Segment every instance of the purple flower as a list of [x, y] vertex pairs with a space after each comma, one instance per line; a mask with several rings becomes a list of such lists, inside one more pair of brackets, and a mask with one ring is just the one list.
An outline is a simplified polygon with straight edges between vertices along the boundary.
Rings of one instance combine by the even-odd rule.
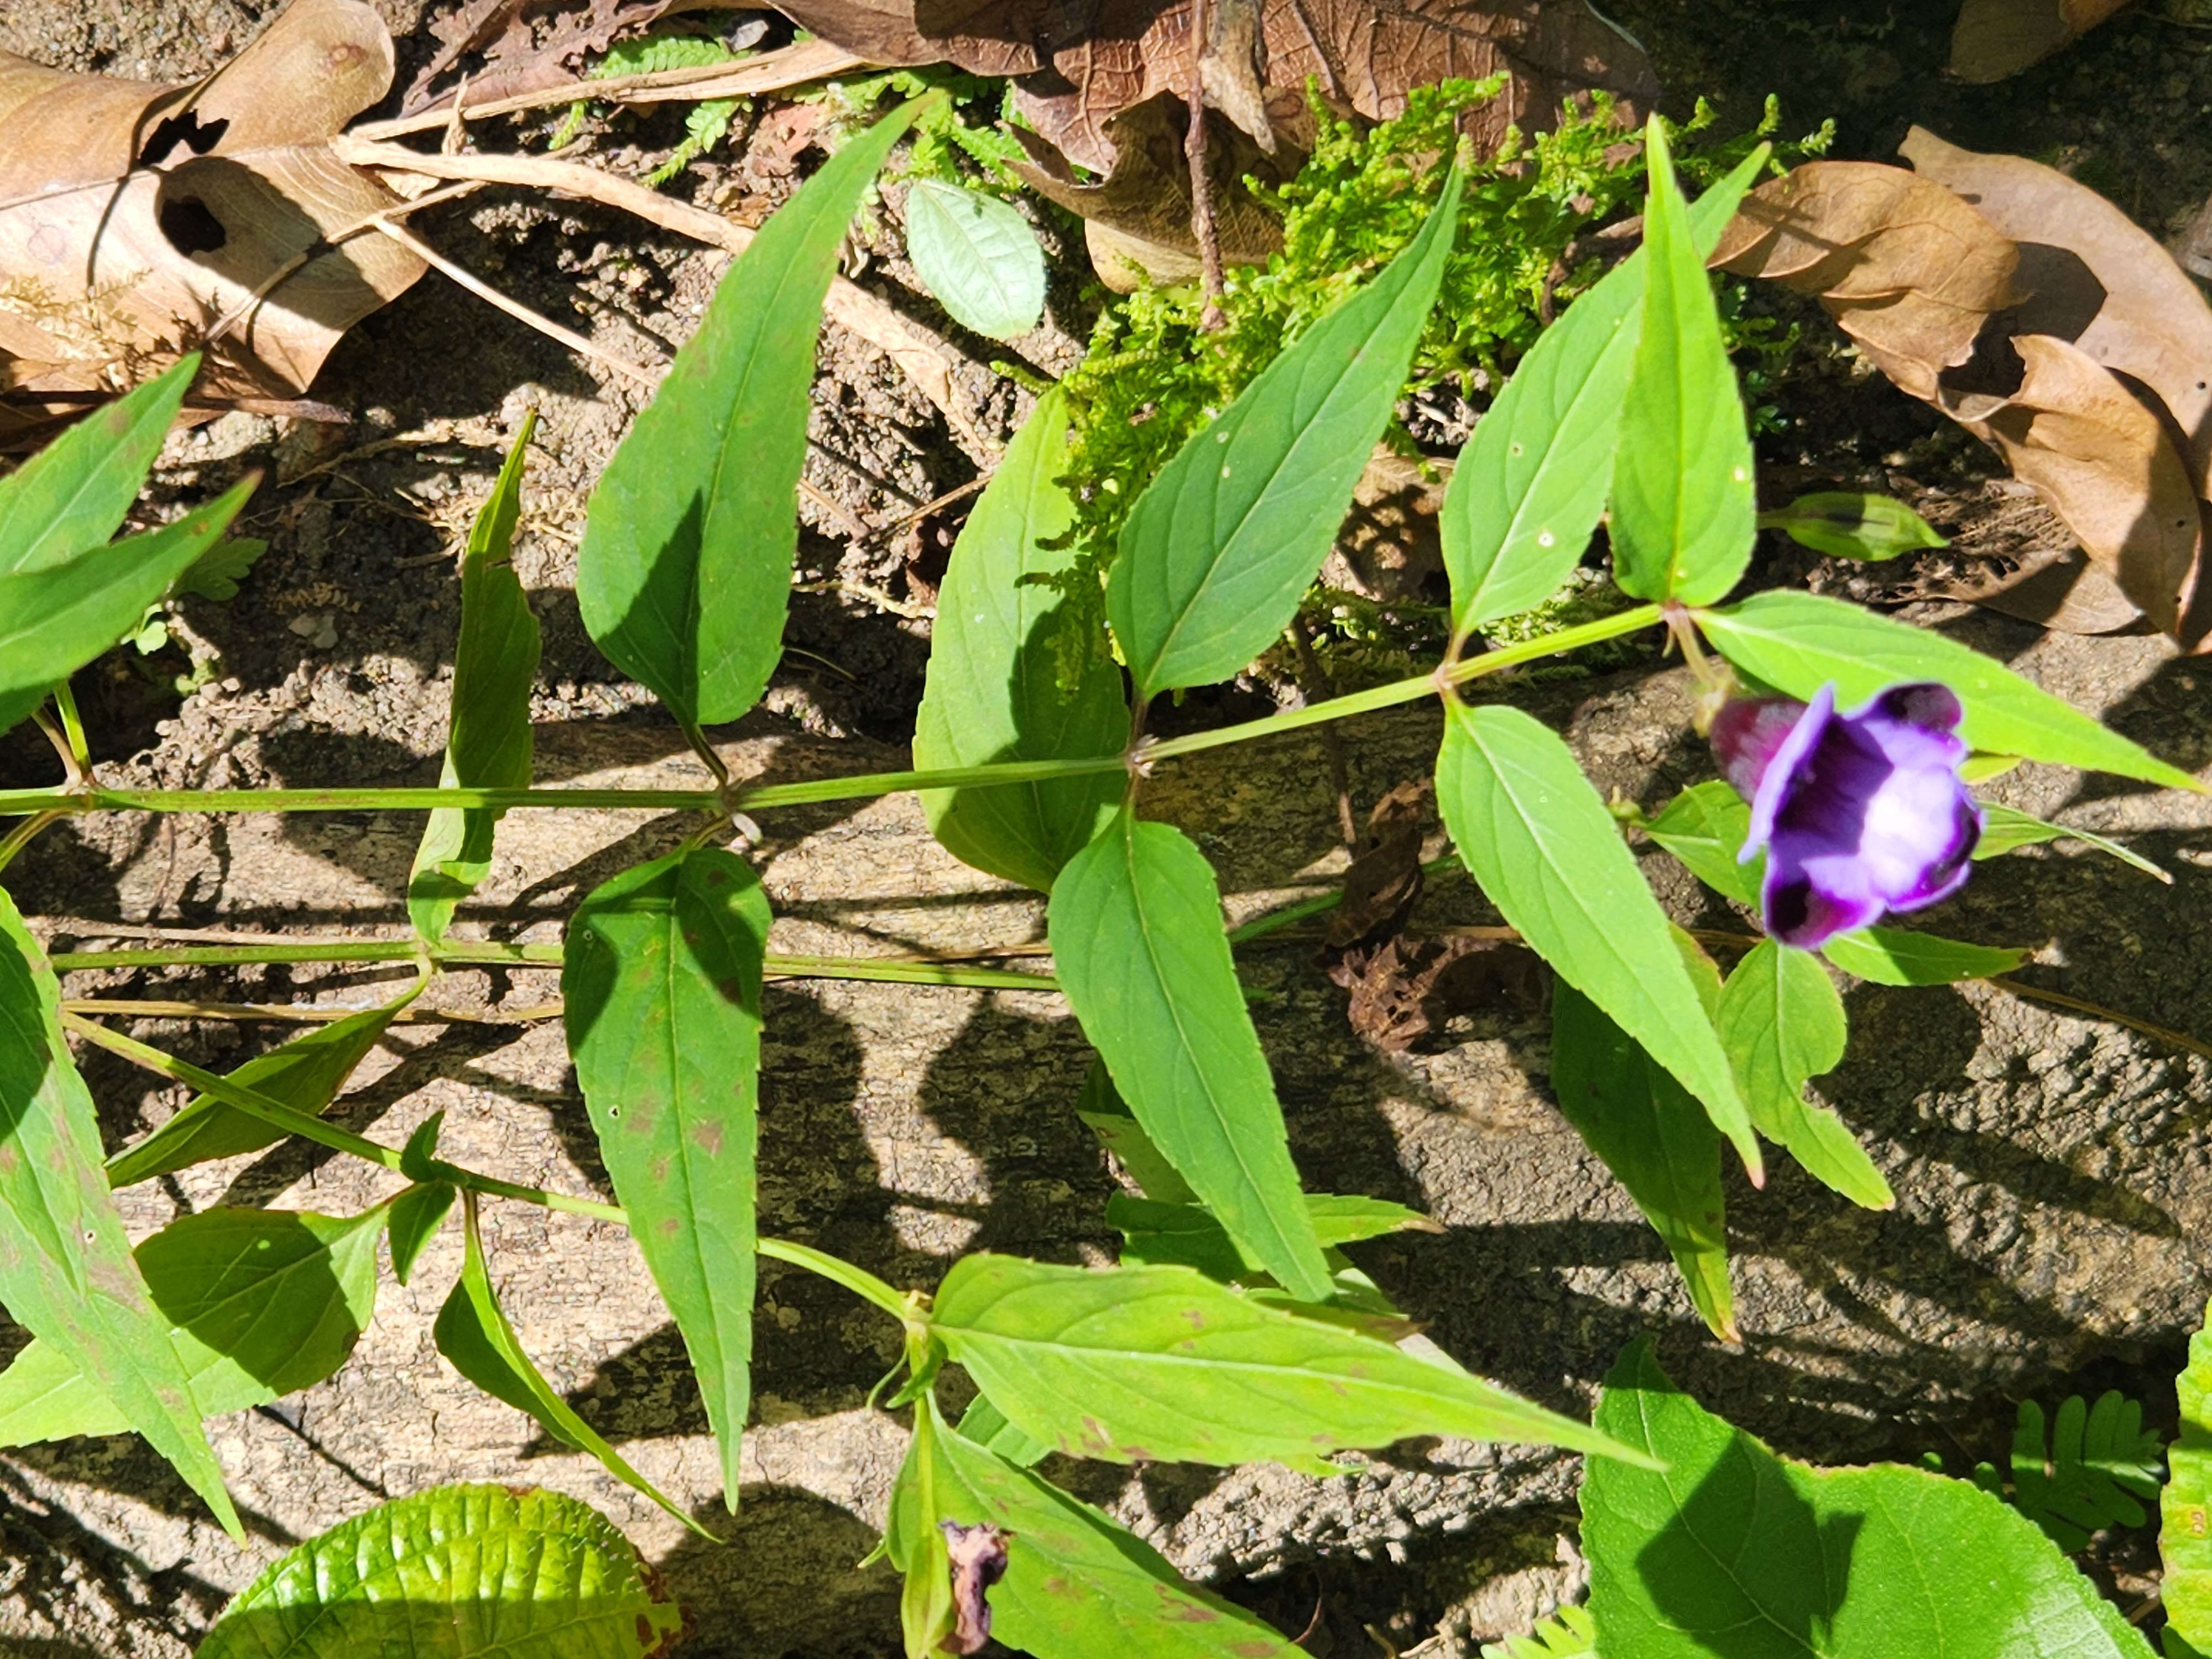
[[1769, 855], [1761, 896], [1765, 927], [1780, 942], [1806, 949], [1878, 920], [1887, 910], [1915, 910], [1948, 897], [1963, 884], [1983, 828], [1982, 812], [1958, 775], [1967, 747], [1955, 733], [1963, 713], [1954, 693], [1937, 684], [1893, 686], [1853, 713], [1838, 714], [1831, 683], [1807, 705], [1787, 698], [1740, 699], [1726, 703], [1714, 720], [1711, 738], [1726, 778], [1751, 805], [1749, 830], [1740, 859]]

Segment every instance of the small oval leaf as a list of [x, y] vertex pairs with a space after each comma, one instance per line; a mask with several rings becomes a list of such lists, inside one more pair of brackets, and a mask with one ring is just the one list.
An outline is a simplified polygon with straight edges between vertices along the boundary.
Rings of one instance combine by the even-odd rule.
[[1002, 341], [1031, 331], [1042, 318], [1048, 280], [1043, 254], [1027, 221], [1009, 204], [981, 192], [920, 177], [908, 185], [905, 204], [908, 254], [927, 286], [956, 321], [975, 332]]

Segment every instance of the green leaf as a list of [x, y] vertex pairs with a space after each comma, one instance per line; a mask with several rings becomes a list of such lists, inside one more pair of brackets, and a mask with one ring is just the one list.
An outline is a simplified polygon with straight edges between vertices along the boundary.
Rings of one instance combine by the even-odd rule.
[[1121, 1097], [1103, 1060], [1094, 1054], [1076, 1107], [1077, 1115], [1146, 1195], [1158, 1200], [1176, 1203], [1195, 1202], [1196, 1195], [1142, 1129]]
[[[475, 518], [461, 565], [462, 615], [455, 659], [449, 739], [441, 779], [441, 787], [521, 788], [531, 782], [533, 744], [530, 699], [542, 648], [539, 626], [511, 562], [526, 451], [538, 421], [535, 410], [527, 414], [486, 503]], [[432, 811], [415, 859], [407, 893], [410, 915], [419, 936], [434, 945], [443, 937], [459, 904], [489, 873], [500, 810], [439, 808]]]
[[1590, 1464], [1583, 1491], [1583, 1544], [1591, 1568], [1590, 1607], [1606, 1653], [1649, 1659], [1782, 1659], [1808, 1655], [1838, 1659], [2150, 1659], [2148, 1644], [2028, 1521], [1970, 1483], [1899, 1465], [1821, 1471], [1783, 1459], [1674, 1389], [1642, 1340], [1632, 1346], [1608, 1377], [1597, 1416], [1600, 1427], [1668, 1465], [1662, 1475], [1605, 1461]]
[[[323, 1380], [343, 1365], [374, 1310], [377, 1245], [386, 1217], [380, 1206], [358, 1216], [341, 1218], [305, 1212], [222, 1208], [184, 1216], [140, 1243], [134, 1255], [155, 1306], [174, 1328], [173, 1343], [200, 1414], [211, 1416], [264, 1404]], [[132, 1425], [58, 1346], [34, 1340], [0, 1376], [0, 1445], [13, 1446], [70, 1437], [127, 1433]]]
[[1437, 775], [1439, 809], [1462, 859], [1492, 902], [1566, 982], [1590, 1000], [1694, 1095], [1758, 1181], [1763, 1168], [1745, 1103], [1670, 927], [1611, 817], [1562, 740], [1528, 714], [1504, 706], [1471, 707], [1450, 701]]
[[1025, 1469], [1033, 1466], [1050, 1453], [1048, 1448], [1015, 1428], [985, 1395], [979, 1395], [962, 1416], [958, 1430], [964, 1437]]
[[1890, 496], [1850, 492], [1818, 492], [1801, 496], [1784, 509], [1759, 515], [1758, 528], [1781, 530], [1802, 545], [1824, 555], [1875, 562], [1885, 561], [1916, 550], [1950, 545], [1912, 508]]
[[198, 353], [187, 354], [164, 373], [72, 425], [28, 461], [0, 481], [0, 577], [58, 568], [109, 542], [134, 504], [201, 364]]
[[1881, 617], [1839, 599], [1803, 592], [1778, 591], [1759, 594], [1727, 609], [1700, 612], [1699, 623], [1718, 651], [1738, 667], [1787, 695], [1808, 700], [1826, 682], [1835, 682], [1838, 704], [1851, 707], [1899, 683], [1932, 680], [1951, 686], [1964, 704], [1961, 735], [1973, 749], [2129, 776], [2174, 787], [2200, 790], [2197, 781], [1990, 659], [1936, 632]]
[[[1648, 255], [1641, 247], [1580, 298], [1540, 337], [1479, 423], [1447, 486], [1439, 520], [1443, 558], [1451, 582], [1454, 631], [1462, 637], [1481, 624], [1534, 608], [1553, 596], [1578, 562], [1601, 515], [1613, 479], [1625, 398], [1643, 329]], [[1688, 210], [1691, 230], [1700, 258], [1716, 246], [1741, 198], [1765, 167], [1769, 152], [1764, 144]]]
[[148, 609], [222, 534], [258, 483], [257, 474], [170, 526], [83, 553], [64, 563], [45, 563], [0, 575], [0, 732], [29, 717], [52, 687], [138, 629]]
[[[1044, 580], [1073, 565], [1073, 506], [1056, 479], [1065, 462], [1068, 424], [1064, 396], [1057, 388], [1045, 395], [1012, 441], [955, 544], [939, 592], [926, 684], [913, 741], [914, 764], [922, 770], [1115, 753], [1127, 738], [1129, 717], [1120, 672], [1098, 635], [1071, 615], [1064, 593]], [[1126, 779], [1111, 772], [1083, 777], [921, 793], [933, 832], [947, 849], [973, 867], [1046, 891], [1062, 865], [1092, 838], [1123, 792]], [[1068, 648], [1079, 654], [1080, 669], [1071, 688], [1060, 684], [1061, 658]]]
[[553, 1389], [531, 1360], [498, 1304], [490, 1284], [477, 1223], [475, 1194], [462, 1192], [465, 1256], [462, 1272], [434, 1322], [433, 1334], [437, 1349], [463, 1377], [489, 1395], [531, 1417], [557, 1440], [592, 1455], [611, 1474], [660, 1506], [692, 1530], [711, 1540], [714, 1535], [635, 1469]]
[[[1194, 1267], [1219, 1282], [1249, 1282], [1265, 1270], [1241, 1252], [1218, 1220], [1199, 1205], [1115, 1194], [1109, 1198], [1105, 1213], [1108, 1224], [1124, 1235], [1123, 1263], [1133, 1266], [1175, 1264]], [[1398, 1231], [1442, 1231], [1437, 1223], [1418, 1212], [1389, 1201], [1351, 1195], [1306, 1194], [1305, 1201], [1317, 1238], [1325, 1249]]]
[[2062, 839], [2076, 840], [2169, 885], [2174, 881], [2170, 872], [2124, 845], [2089, 831], [2048, 823], [2008, 806], [1983, 802], [1984, 831], [1972, 855], [1978, 861], [2026, 846], [2042, 844]]
[[1380, 274], [1319, 319], [1166, 465], [1131, 508], [1108, 583], [1107, 611], [1142, 701], [1169, 690], [1209, 684], [1231, 677], [1266, 649], [1288, 623], [1334, 543], [1354, 487], [1388, 422], [1453, 245], [1463, 179], [1455, 167], [1421, 231]]
[[1746, 865], [1737, 860], [1749, 830], [1749, 807], [1727, 781], [1716, 780], [1699, 784], [1680, 793], [1658, 816], [1644, 825], [1644, 833], [1683, 863], [1699, 879], [1724, 896], [1754, 908], [1759, 905], [1764, 872], [1764, 854]]
[[1154, 1267], [1095, 1271], [981, 1253], [961, 1258], [943, 1281], [930, 1314], [930, 1329], [1013, 1425], [1066, 1454], [1114, 1461], [1190, 1461], [1224, 1466], [1267, 1458], [1310, 1473], [1342, 1474], [1322, 1455], [1348, 1449], [1373, 1449], [1424, 1434], [1550, 1444], [1610, 1454], [1613, 1444], [1580, 1423], [1536, 1407], [1444, 1361], [1419, 1358], [1364, 1332], [1356, 1322], [1328, 1309], [1295, 1309], [1231, 1291], [1189, 1267]]
[[1329, 1295], [1329, 1277], [1301, 1194], [1271, 1075], [1235, 973], [1213, 872], [1196, 847], [1170, 825], [1137, 821], [1125, 811], [1065, 866], [1052, 887], [1048, 931], [1060, 983], [1139, 1125], [1246, 1251], [1297, 1296], [1317, 1302]]
[[994, 1525], [1007, 1536], [1006, 1577], [988, 1593], [995, 1641], [1038, 1659], [1095, 1659], [1116, 1654], [1147, 1659], [1298, 1659], [1301, 1652], [1252, 1614], [1182, 1580], [1158, 1552], [1102, 1513], [945, 1425], [932, 1395], [917, 1407], [917, 1432], [894, 1492], [886, 1541], [891, 1559], [902, 1572], [917, 1570], [917, 1546], [936, 1534], [939, 1521]]
[[413, 1185], [393, 1201], [388, 1228], [392, 1272], [396, 1279], [403, 1286], [408, 1284], [420, 1252], [441, 1227], [457, 1194], [457, 1189], [447, 1182]]
[[177, 584], [177, 592], [191, 594], [218, 603], [226, 603], [236, 598], [241, 580], [268, 550], [270, 544], [262, 538], [224, 537], [191, 565]]
[[1553, 1617], [1539, 1623], [1528, 1637], [1510, 1637], [1501, 1644], [1486, 1644], [1480, 1650], [1481, 1659], [1595, 1659], [1598, 1652], [1596, 1626], [1587, 1608], [1571, 1605], [1561, 1607]]
[[102, 1171], [97, 1119], [90, 1095], [72, 1061], [61, 1026], [59, 988], [53, 972], [7, 892], [0, 889], [0, 1301], [12, 1319], [70, 1362], [185, 1480], [235, 1539], [244, 1538], [215, 1456], [203, 1434], [184, 1364], [134, 1260]]
[[2168, 1451], [2169, 1479], [2160, 1495], [2162, 1521], [2160, 1546], [2164, 1569], [2160, 1592], [2172, 1636], [2177, 1635], [2194, 1649], [2212, 1650], [2212, 1304], [2208, 1304], [2204, 1325], [2191, 1336], [2186, 1361], [2177, 1378], [2179, 1432]]
[[1710, 1329], [1724, 1340], [1739, 1340], [1728, 1269], [1720, 1134], [1698, 1102], [1622, 1029], [1572, 987], [1563, 983], [1554, 987], [1552, 1082], [1559, 1109], [1628, 1192], [1667, 1245], [1694, 1306]]
[[1807, 1102], [1803, 1092], [1808, 1080], [1833, 1069], [1844, 1058], [1849, 1031], [1844, 1006], [1832, 979], [1812, 954], [1769, 941], [1762, 941], [1740, 962], [1723, 988], [1716, 1021], [1757, 1130], [1788, 1150], [1811, 1175], [1854, 1202], [1875, 1210], [1893, 1207], [1894, 1195], [1865, 1151], [1832, 1109]]
[[650, 405], [640, 414], [605, 470], [591, 501], [575, 583], [582, 618], [594, 641], [617, 665], [653, 690], [686, 727], [735, 720], [757, 702], [779, 658], [798, 531], [796, 507], [821, 310], [848, 224], [884, 161], [917, 111], [908, 104], [846, 144], [770, 219], [722, 278], [697, 335], [683, 347]]
[[586, 1504], [556, 1492], [500, 1486], [450, 1486], [385, 1504], [307, 1541], [271, 1564], [228, 1606], [198, 1650], [198, 1659], [645, 1659], [660, 1653], [684, 1627], [683, 1615], [662, 1583], [614, 1524]]
[[905, 209], [908, 256], [929, 290], [960, 325], [994, 339], [1009, 339], [1035, 329], [1042, 317], [1047, 288], [1044, 256], [1029, 224], [1012, 205], [994, 197], [933, 179], [916, 178], [908, 184]]
[[[2033, 1399], [2020, 1401], [2009, 1462], [2014, 1507], [2037, 1524], [2060, 1550], [2071, 1555], [2086, 1548], [2092, 1534], [2108, 1527], [2141, 1527], [2148, 1518], [2141, 1501], [2157, 1498], [2165, 1473], [2160, 1436], [2143, 1428], [2142, 1406], [2115, 1389], [2102, 1394], [2093, 1407], [2078, 1394], [2064, 1399], [2047, 1431], [2043, 1407]], [[2002, 1497], [2000, 1477], [1992, 1467], [1982, 1464], [1976, 1471], [1978, 1484]]]
[[[346, 1080], [381, 1038], [392, 1020], [421, 991], [420, 979], [398, 1000], [318, 1028], [234, 1069], [228, 1080], [301, 1111], [319, 1115], [326, 1110]], [[107, 1181], [118, 1189], [201, 1163], [258, 1151], [284, 1139], [283, 1132], [206, 1095], [197, 1095], [147, 1138], [106, 1161]]]
[[726, 1500], [734, 1512], [741, 1480], [738, 1453], [749, 1405], [756, 1265], [759, 1066], [763, 951], [772, 917], [757, 876], [744, 860], [721, 849], [693, 849], [629, 870], [601, 884], [577, 909], [567, 930], [562, 986], [569, 1046], [605, 1164], [638, 1245], [685, 1342], [722, 1453]]
[[1702, 605], [1722, 599], [1743, 574], [1757, 533], [1753, 455], [1743, 406], [1722, 334], [1711, 284], [1674, 173], [1663, 120], [1655, 113], [1645, 133], [1650, 190], [1644, 227], [1647, 270], [1641, 334], [1624, 406], [1612, 495], [1611, 533], [1615, 580], [1622, 590], [1638, 598]]
[[2008, 973], [2019, 967], [2030, 953], [2027, 950], [1980, 945], [1879, 926], [1832, 937], [1822, 948], [1822, 953], [1838, 968], [1861, 979], [1895, 987], [1947, 984]]

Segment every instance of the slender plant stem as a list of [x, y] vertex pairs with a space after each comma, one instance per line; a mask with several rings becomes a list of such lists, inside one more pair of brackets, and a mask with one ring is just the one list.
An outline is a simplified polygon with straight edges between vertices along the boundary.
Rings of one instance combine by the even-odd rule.
[[796, 1266], [836, 1283], [904, 1322], [912, 1322], [919, 1309], [915, 1297], [900, 1292], [883, 1280], [855, 1265], [794, 1242], [762, 1237], [755, 1241], [757, 1254]]

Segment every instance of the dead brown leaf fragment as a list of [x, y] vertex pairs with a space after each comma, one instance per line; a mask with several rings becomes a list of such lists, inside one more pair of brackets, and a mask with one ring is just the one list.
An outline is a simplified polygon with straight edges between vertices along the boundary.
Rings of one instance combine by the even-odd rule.
[[2122, 9], [2130, 0], [1964, 0], [1953, 35], [1950, 74], [1969, 83], [1984, 84], [2003, 80], [2047, 58]]
[[967, 1656], [981, 1653], [989, 1643], [993, 1611], [987, 1595], [1005, 1575], [1008, 1563], [1008, 1534], [988, 1523], [970, 1527], [949, 1520], [939, 1523], [946, 1543], [952, 1588], [954, 1626], [941, 1643], [941, 1652]]
[[365, 0], [295, 0], [245, 52], [198, 85], [163, 85], [65, 73], [0, 53], [0, 356], [46, 367], [17, 392], [113, 390], [228, 321], [207, 378], [216, 386], [302, 392], [346, 329], [410, 287], [425, 268], [411, 253], [360, 228], [400, 199], [331, 153], [331, 139], [390, 88], [394, 62], [390, 34]]

